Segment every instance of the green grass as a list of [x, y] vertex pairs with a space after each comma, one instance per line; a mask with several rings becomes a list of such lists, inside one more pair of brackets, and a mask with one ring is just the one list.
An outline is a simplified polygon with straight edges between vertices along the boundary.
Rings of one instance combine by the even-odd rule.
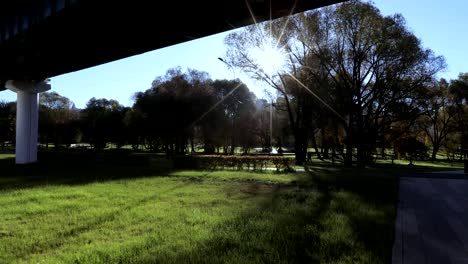
[[1, 154], [0, 152], [0, 159], [11, 159], [15, 157], [15, 155], [13, 154]]
[[251, 172], [247, 172], [231, 171], [225, 170], [227, 171], [176, 171], [168, 173], [169, 176], [178, 177], [182, 177], [206, 179], [213, 179], [226, 181], [227, 180], [234, 181], [257, 182], [267, 184], [275, 184], [297, 182], [304, 182], [309, 180], [309, 174], [304, 172], [292, 173], [287, 174], [285, 173], [278, 173], [275, 171]]
[[[444, 160], [426, 161], [413, 161], [414, 166], [409, 166], [409, 160], [401, 160], [395, 159], [392, 164], [392, 159], [378, 159], [375, 164], [369, 167], [366, 167], [365, 172], [375, 173], [375, 172], [388, 174], [395, 173], [410, 173], [442, 171], [464, 170], [464, 163], [459, 161], [448, 161]], [[312, 159], [312, 162], [308, 163], [309, 168], [321, 170], [325, 169], [328, 171], [353, 171], [351, 172], [360, 171], [355, 168], [345, 168], [343, 164], [342, 160], [336, 160], [334, 165], [329, 159], [320, 160], [318, 159]]]
[[[441, 171], [448, 170], [463, 170], [464, 166], [463, 162], [455, 161], [451, 162], [447, 161], [439, 161], [435, 160], [437, 161], [414, 161], [414, 168], [408, 168], [409, 171], [417, 169], [424, 170], [430, 170], [428, 171], [435, 170]], [[394, 160], [394, 165], [396, 165], [395, 168], [400, 168], [404, 166], [408, 167], [409, 161], [407, 160]], [[389, 160], [378, 160], [377, 164], [380, 165], [391, 165], [393, 161]]]
[[49, 156], [34, 166], [14, 166], [9, 158], [0, 160], [3, 171], [0, 181], [0, 263], [295, 263], [390, 263], [397, 195], [397, 180], [392, 177], [381, 177], [355, 173], [350, 177], [337, 173], [292, 173], [220, 171], [183, 171], [161, 170], [150, 165], [141, 165], [137, 162], [111, 162], [116, 157], [88, 156]]

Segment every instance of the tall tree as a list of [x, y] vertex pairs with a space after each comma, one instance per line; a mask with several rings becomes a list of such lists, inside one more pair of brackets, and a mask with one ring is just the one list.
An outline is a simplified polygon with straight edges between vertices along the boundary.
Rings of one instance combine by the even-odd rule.
[[[365, 166], [369, 161], [379, 134], [392, 123], [411, 118], [416, 119], [418, 97], [422, 89], [433, 80], [435, 74], [445, 67], [444, 59], [434, 55], [431, 50], [423, 48], [418, 38], [408, 29], [402, 15], [383, 16], [373, 4], [354, 0], [337, 5], [285, 18], [263, 25], [255, 25], [248, 28], [242, 33], [233, 33], [226, 39], [229, 49], [227, 55], [229, 62], [255, 77], [265, 81], [277, 90], [285, 99], [296, 141], [301, 141], [302, 133], [301, 126], [297, 126], [290, 95], [287, 85], [298, 85], [334, 113], [347, 134], [347, 165], [351, 164], [353, 147], [357, 148], [358, 166]], [[247, 51], [251, 48], [259, 45], [265, 36], [273, 36], [289, 55], [289, 71], [275, 76], [265, 74], [260, 65]], [[315, 87], [328, 86], [328, 98], [320, 98]], [[284, 76], [288, 76], [296, 82], [286, 82]], [[302, 160], [298, 152], [295, 159]]]
[[[296, 73], [297, 69], [294, 64], [295, 57], [285, 53], [291, 49], [287, 44], [289, 40], [293, 38], [291, 29], [285, 30], [289, 20], [277, 20], [276, 22], [266, 23], [246, 27], [244, 31], [238, 31], [228, 35], [225, 41], [228, 47], [225, 60], [230, 65], [239, 68], [253, 78], [260, 80], [266, 83], [276, 91], [278, 96], [276, 109], [285, 111], [288, 117], [290, 129], [294, 138], [296, 164], [302, 164], [306, 159], [306, 155], [308, 144], [308, 135], [313, 126], [311, 122], [313, 117], [312, 104], [312, 100], [309, 95], [310, 89], [294, 82], [298, 79], [290, 72]], [[293, 67], [289, 69], [277, 61], [282, 56]], [[271, 67], [267, 64], [272, 60], [276, 61], [276, 67]], [[264, 54], [261, 56], [255, 55], [259, 53]], [[284, 49], [279, 47], [287, 47]]]
[[224, 135], [224, 144], [226, 152], [233, 154], [236, 146], [242, 145], [244, 152], [247, 152], [254, 144], [254, 138], [256, 127], [254, 120], [255, 106], [256, 97], [248, 88], [244, 83], [237, 79], [235, 80], [216, 80], [211, 83], [216, 97], [216, 101], [220, 102], [219, 109], [224, 115], [223, 127]]
[[124, 120], [125, 112], [129, 110], [117, 102], [119, 101], [104, 99], [106, 98], [97, 99], [93, 97], [87, 102], [86, 107], [83, 111], [82, 119], [84, 134], [89, 143], [96, 149], [102, 149], [107, 147], [108, 142], [117, 143], [118, 147], [123, 145], [125, 140], [123, 139], [124, 135], [121, 131], [124, 131]]
[[449, 134], [453, 132], [455, 127], [453, 121], [457, 112], [453, 105], [449, 91], [449, 83], [444, 79], [442, 79], [429, 88], [427, 92], [421, 105], [424, 114], [419, 117], [418, 124], [429, 139], [432, 145], [432, 159], [435, 160], [438, 152], [445, 143]]
[[468, 155], [468, 73], [460, 73], [457, 79], [450, 81], [450, 93], [451, 93], [456, 111], [456, 120], [457, 130], [460, 134], [458, 139], [459, 145], [460, 159], [462, 159]]
[[78, 133], [78, 122], [79, 114], [72, 101], [68, 98], [61, 95], [56, 92], [46, 92], [39, 95], [39, 116], [40, 114], [39, 123], [39, 133], [40, 141], [46, 144], [47, 148], [49, 143], [53, 143], [57, 147], [63, 144], [69, 145], [75, 141], [75, 138]]
[[136, 100], [132, 110], [142, 114], [143, 128], [145, 135], [146, 141], [151, 143], [151, 148], [156, 151], [161, 150], [171, 153], [185, 153], [188, 149], [189, 138], [193, 140], [196, 126], [204, 125], [210, 120], [212, 120], [213, 113], [209, 108], [214, 102], [213, 88], [208, 84], [211, 82], [207, 73], [189, 69], [187, 73], [183, 73], [179, 67], [168, 70], [165, 76], [158, 77], [154, 80], [150, 89], [136, 95]]
[[327, 8], [321, 14], [318, 10], [304, 17], [308, 24], [314, 25], [315, 33], [308, 35], [309, 39], [308, 46], [328, 72], [330, 77], [338, 88], [337, 90], [347, 108], [347, 115], [348, 122], [344, 124], [349, 140], [348, 148], [349, 152], [354, 144], [357, 148], [358, 165], [363, 166], [369, 161], [378, 133], [393, 122], [417, 117], [408, 113], [417, 113], [417, 100], [426, 86], [445, 65], [443, 58], [434, 56], [432, 51], [423, 48], [415, 35], [406, 28], [405, 21], [401, 15], [387, 16], [382, 16], [376, 7], [371, 4], [358, 1], [351, 1], [335, 7]]

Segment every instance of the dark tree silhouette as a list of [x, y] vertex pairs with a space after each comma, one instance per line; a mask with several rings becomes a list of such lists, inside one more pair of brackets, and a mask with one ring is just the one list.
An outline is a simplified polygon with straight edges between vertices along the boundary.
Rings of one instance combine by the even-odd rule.
[[7, 142], [13, 143], [15, 140], [15, 135], [16, 127], [15, 129], [16, 119], [16, 102], [10, 102], [0, 101], [0, 145], [1, 149], [5, 149]]

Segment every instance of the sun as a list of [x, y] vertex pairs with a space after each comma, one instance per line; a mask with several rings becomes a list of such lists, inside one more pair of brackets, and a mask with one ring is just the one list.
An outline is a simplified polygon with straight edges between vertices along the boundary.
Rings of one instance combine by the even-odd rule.
[[285, 64], [286, 58], [286, 54], [283, 49], [279, 48], [274, 41], [265, 41], [260, 45], [252, 49], [250, 53], [251, 57], [255, 60], [253, 61], [258, 64], [261, 70], [262, 70], [267, 74], [271, 76], [276, 74], [283, 69]]

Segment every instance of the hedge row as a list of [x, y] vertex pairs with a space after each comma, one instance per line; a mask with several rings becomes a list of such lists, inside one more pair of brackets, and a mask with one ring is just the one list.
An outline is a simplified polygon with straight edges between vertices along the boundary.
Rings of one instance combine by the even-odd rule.
[[205, 155], [194, 155], [190, 156], [178, 156], [174, 157], [174, 164], [175, 168], [184, 169], [207, 169], [211, 170], [220, 169], [228, 169], [247, 170], [260, 171], [273, 166], [278, 171], [289, 171], [293, 170], [294, 159], [280, 156], [227, 156]]

